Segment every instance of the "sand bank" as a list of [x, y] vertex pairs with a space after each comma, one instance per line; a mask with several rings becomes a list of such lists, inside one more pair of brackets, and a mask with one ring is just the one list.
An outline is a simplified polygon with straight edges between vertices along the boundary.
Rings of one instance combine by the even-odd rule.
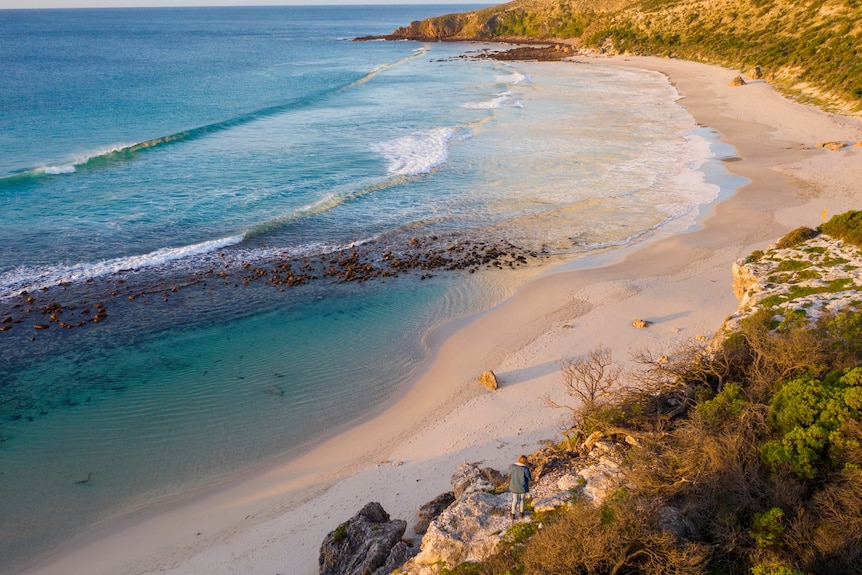
[[[459, 461], [480, 461], [503, 470], [518, 454], [533, 451], [542, 439], [557, 436], [566, 413], [547, 407], [541, 398], [547, 394], [562, 402], [558, 362], [563, 357], [581, 355], [600, 344], [611, 348], [617, 360], [630, 368], [630, 351], [644, 349], [666, 354], [677, 344], [700, 335], [709, 336], [737, 306], [731, 287], [731, 264], [800, 225], [818, 226], [824, 210], [829, 215], [862, 207], [856, 196], [862, 165], [862, 148], [851, 146], [862, 138], [862, 122], [833, 116], [784, 100], [764, 82], [728, 87], [736, 72], [696, 63], [653, 58], [590, 59], [590, 64], [639, 67], [666, 73], [684, 97], [681, 102], [701, 124], [721, 133], [724, 141], [734, 146], [740, 160], [727, 163], [728, 169], [750, 180], [736, 195], [712, 208], [699, 229], [667, 238], [594, 266], [550, 274], [530, 282], [503, 304], [448, 333], [436, 347], [435, 357], [416, 383], [388, 403], [379, 414], [277, 468], [254, 471], [203, 492], [159, 504], [105, 524], [71, 542], [24, 573], [78, 575], [166, 573], [179, 575], [258, 574], [310, 575], [316, 573], [319, 545], [325, 535], [371, 500], [379, 501], [391, 515], [413, 521], [416, 507], [449, 489], [449, 477]], [[481, 390], [474, 380], [484, 369], [494, 369], [502, 386], [495, 394]], [[835, 153], [816, 147], [822, 141], [843, 141], [851, 145]], [[637, 317], [652, 321], [649, 329], [635, 329], [630, 322]]]

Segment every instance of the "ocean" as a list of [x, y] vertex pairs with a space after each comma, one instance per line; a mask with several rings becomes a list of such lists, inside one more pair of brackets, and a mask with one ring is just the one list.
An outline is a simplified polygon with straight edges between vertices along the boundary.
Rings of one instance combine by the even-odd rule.
[[578, 63], [503, 62], [472, 57], [504, 47], [482, 44], [352, 41], [357, 36], [385, 34], [416, 19], [475, 8], [469, 5], [304, 7], [0, 10], [0, 511], [0, 566], [18, 567], [105, 519], [301, 449], [369, 414], [415, 377], [429, 357], [429, 335], [449, 321], [490, 309], [529, 279], [555, 266], [691, 229], [728, 186], [723, 183], [717, 134], [697, 125], [664, 75]]

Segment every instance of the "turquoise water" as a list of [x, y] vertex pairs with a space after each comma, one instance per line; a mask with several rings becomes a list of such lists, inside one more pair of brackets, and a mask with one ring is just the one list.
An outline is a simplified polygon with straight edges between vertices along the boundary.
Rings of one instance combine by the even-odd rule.
[[98, 521], [139, 504], [295, 450], [375, 408], [419, 371], [427, 357], [426, 336], [447, 319], [465, 316], [501, 301], [525, 276], [513, 270], [625, 246], [689, 226], [720, 191], [703, 172], [715, 154], [663, 75], [575, 63], [505, 63], [460, 57], [493, 46], [350, 41], [356, 36], [386, 33], [412, 20], [467, 8], [448, 6], [317, 7], [0, 11], [0, 214], [0, 565], [23, 563]]

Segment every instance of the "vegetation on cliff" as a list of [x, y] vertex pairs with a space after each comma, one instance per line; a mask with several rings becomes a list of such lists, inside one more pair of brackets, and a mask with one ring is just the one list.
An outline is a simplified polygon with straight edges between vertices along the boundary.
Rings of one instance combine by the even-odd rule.
[[[597, 507], [586, 500], [574, 500], [566, 511], [542, 520], [544, 525], [482, 563], [464, 564], [445, 573], [494, 575], [537, 574], [700, 574], [809, 575], [862, 572], [862, 314], [855, 311], [821, 314], [814, 322], [775, 322], [775, 309], [758, 308], [710, 346], [694, 343], [667, 356], [655, 357], [648, 352], [637, 353], [641, 370], [630, 377], [632, 384], [613, 396], [604, 391], [620, 377], [606, 349], [595, 350], [580, 360], [563, 363], [563, 380], [581, 406], [573, 410], [573, 439], [564, 444], [574, 450], [598, 437], [625, 438], [624, 480], [614, 495]], [[852, 236], [862, 230], [860, 213], [852, 212], [829, 220], [830, 233]], [[821, 230], [793, 231], [779, 244], [799, 245]]]
[[599, 3], [582, 0], [516, 0], [509, 3], [464, 14], [453, 14], [415, 22], [394, 32], [392, 37], [439, 40], [531, 40], [574, 41], [583, 49], [607, 52], [669, 56], [714, 63], [745, 71], [762, 70], [764, 78], [785, 92], [805, 101], [846, 113], [862, 113], [862, 2], [855, 0], [611, 0]]

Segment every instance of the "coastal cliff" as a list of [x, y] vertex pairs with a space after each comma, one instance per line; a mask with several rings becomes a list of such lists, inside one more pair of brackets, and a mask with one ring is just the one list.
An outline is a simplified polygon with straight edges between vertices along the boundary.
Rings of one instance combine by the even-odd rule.
[[761, 70], [764, 78], [788, 95], [845, 114], [862, 114], [862, 63], [858, 48], [862, 43], [862, 5], [854, 2], [811, 0], [792, 2], [788, 0], [685, 0], [611, 0], [598, 4], [581, 0], [516, 0], [508, 3], [467, 13], [446, 15], [413, 22], [392, 32], [387, 38], [425, 41], [468, 40], [519, 42], [550, 42], [576, 46], [584, 52], [596, 53], [658, 55], [712, 63], [745, 71]]

